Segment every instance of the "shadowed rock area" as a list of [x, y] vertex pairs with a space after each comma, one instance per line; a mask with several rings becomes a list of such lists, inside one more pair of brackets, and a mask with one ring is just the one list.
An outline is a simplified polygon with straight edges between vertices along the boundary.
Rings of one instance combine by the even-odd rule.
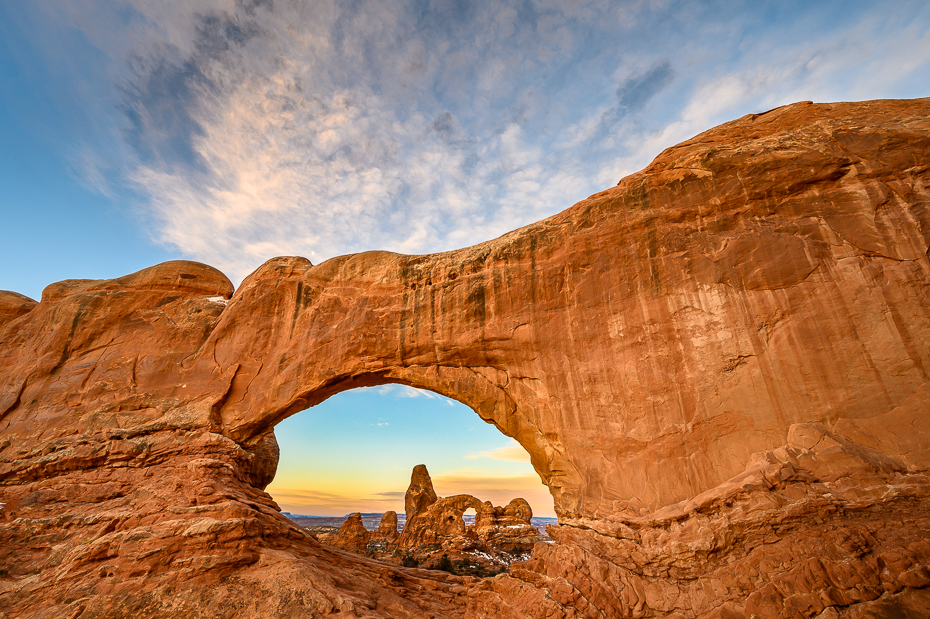
[[[315, 265], [302, 258], [273, 258], [235, 289], [219, 271], [193, 262], [168, 262], [113, 280], [69, 280], [47, 286], [39, 303], [10, 292], [0, 296], [0, 617], [276, 617], [281, 616], [634, 618], [923, 617], [930, 606], [930, 348], [930, 99], [816, 105], [802, 102], [729, 122], [663, 152], [646, 169], [544, 221], [466, 249], [420, 257], [368, 251]], [[426, 388], [461, 401], [524, 447], [552, 495], [560, 525], [548, 528], [554, 544], [537, 544], [529, 561], [512, 564], [510, 574], [482, 580], [388, 565], [323, 545], [285, 518], [263, 488], [272, 477], [277, 456], [271, 432], [276, 423], [343, 390], [392, 382]]]

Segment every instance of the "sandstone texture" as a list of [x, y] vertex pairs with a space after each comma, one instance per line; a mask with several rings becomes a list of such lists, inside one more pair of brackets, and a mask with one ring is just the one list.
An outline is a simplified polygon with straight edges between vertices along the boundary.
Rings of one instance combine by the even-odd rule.
[[364, 527], [360, 513], [354, 513], [341, 525], [333, 545], [354, 552], [364, 552], [371, 538], [371, 534]]
[[[922, 617], [930, 606], [930, 145], [930, 99], [827, 104], [799, 103], [732, 121], [664, 151], [646, 169], [552, 217], [477, 246], [423, 257], [371, 251], [312, 264], [303, 258], [273, 258], [235, 289], [216, 269], [190, 262], [169, 262], [114, 280], [69, 280], [47, 286], [39, 302], [0, 292], [0, 613], [0, 617], [351, 617], [674, 618]], [[432, 390], [459, 400], [526, 448], [541, 479], [550, 488], [560, 525], [508, 574], [481, 580], [384, 564], [321, 544], [284, 518], [263, 488], [274, 471], [273, 426], [342, 390], [394, 382]], [[405, 508], [420, 510], [433, 488], [423, 485]]]
[[0, 328], [2, 328], [6, 323], [27, 313], [33, 309], [37, 303], [32, 299], [21, 294], [9, 291], [0, 291]]
[[[473, 496], [464, 494], [445, 497], [436, 496], [427, 468], [421, 464], [414, 468], [405, 498], [407, 517], [403, 531], [392, 546], [398, 549], [417, 550], [433, 545], [440, 546], [445, 549], [458, 551], [477, 549], [486, 552], [506, 549], [511, 550], [517, 545], [517, 551], [535, 543], [539, 536], [535, 527], [531, 524], [532, 512], [530, 505], [522, 498], [515, 499], [505, 507], [496, 507]], [[469, 508], [476, 509], [474, 525], [466, 525], [462, 516]]]
[[532, 512], [531, 507], [525, 499], [515, 498], [507, 506], [501, 507], [495, 506], [487, 501], [477, 508], [475, 522], [475, 534], [483, 545], [493, 547], [509, 547], [525, 545], [534, 541], [538, 535], [535, 527], [531, 524]]
[[419, 514], [423, 512], [431, 505], [436, 502], [438, 498], [433, 486], [431, 478], [425, 465], [419, 464], [414, 467], [411, 476], [411, 481], [405, 493], [405, 507], [406, 523], [408, 524]]

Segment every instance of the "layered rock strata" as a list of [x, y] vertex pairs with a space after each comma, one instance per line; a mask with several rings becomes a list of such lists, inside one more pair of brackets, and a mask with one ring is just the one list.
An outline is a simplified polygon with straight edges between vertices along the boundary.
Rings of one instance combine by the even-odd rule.
[[[930, 378], [930, 99], [816, 105], [800, 103], [729, 122], [663, 152], [646, 169], [550, 218], [472, 248], [421, 257], [369, 251], [314, 265], [301, 258], [277, 258], [263, 265], [236, 289], [215, 269], [188, 262], [165, 263], [116, 280], [70, 280], [47, 286], [39, 303], [4, 292], [0, 298], [0, 617], [256, 617], [336, 614], [363, 617], [898, 617], [930, 607]], [[270, 469], [268, 435], [276, 423], [346, 389], [393, 382], [424, 388], [458, 399], [525, 447], [552, 496], [560, 523], [510, 575], [477, 581], [385, 565], [319, 544], [283, 517], [263, 487]]]

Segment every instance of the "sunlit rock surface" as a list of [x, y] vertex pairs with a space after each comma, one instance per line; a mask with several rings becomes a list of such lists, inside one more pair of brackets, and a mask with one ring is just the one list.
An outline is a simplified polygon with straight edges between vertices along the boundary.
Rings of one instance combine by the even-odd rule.
[[348, 517], [341, 526], [335, 539], [334, 544], [340, 548], [354, 552], [364, 552], [371, 538], [371, 534], [364, 527], [360, 513], [355, 513]]
[[[404, 496], [407, 509], [404, 529], [392, 546], [397, 549], [418, 550], [431, 545], [440, 546], [447, 550], [466, 550], [470, 549], [491, 550], [518, 547], [532, 546], [539, 537], [537, 529], [531, 524], [532, 510], [529, 504], [522, 498], [513, 499], [506, 507], [496, 507], [489, 502], [483, 502], [475, 496], [464, 494], [438, 498], [433, 489], [432, 481], [425, 465], [420, 464], [413, 469], [410, 485]], [[462, 515], [469, 509], [475, 509], [475, 523], [467, 527]]]
[[[70, 280], [48, 286], [39, 303], [0, 292], [0, 610], [0, 617], [255, 617], [292, 616], [421, 617], [878, 617], [923, 616], [930, 604], [930, 413], [930, 262], [930, 99], [818, 105], [800, 103], [727, 123], [661, 153], [648, 168], [552, 217], [475, 247], [425, 257], [372, 252], [336, 258], [315, 266], [301, 258], [276, 258], [263, 265], [235, 291], [223, 274], [205, 265], [172, 261], [111, 281]], [[555, 544], [537, 544], [531, 560], [511, 566], [511, 575], [479, 580], [380, 564], [321, 544], [284, 518], [263, 488], [270, 468], [267, 433], [276, 423], [344, 389], [401, 382], [456, 398], [523, 445], [552, 494], [561, 525], [549, 528]]]

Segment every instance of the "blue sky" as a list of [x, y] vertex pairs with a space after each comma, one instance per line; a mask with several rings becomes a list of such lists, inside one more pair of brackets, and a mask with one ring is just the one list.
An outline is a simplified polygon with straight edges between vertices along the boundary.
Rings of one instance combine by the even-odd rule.
[[480, 419], [469, 407], [440, 395], [397, 384], [343, 392], [312, 408], [291, 417], [277, 426], [276, 432], [283, 459], [275, 479], [268, 489], [285, 511], [302, 514], [339, 515], [354, 512], [404, 511], [404, 496], [414, 465], [426, 463], [438, 495], [471, 494], [500, 506], [519, 496], [528, 500], [538, 516], [554, 517], [550, 494], [534, 471], [523, 447]]
[[[218, 266], [236, 283], [271, 256], [298, 254], [317, 262], [339, 254], [374, 248], [420, 254], [472, 245], [557, 212], [646, 165], [661, 150], [724, 121], [799, 100], [832, 101], [927, 96], [930, 79], [930, 9], [925, 1], [846, 2], [739, 2], [532, 0], [490, 3], [456, 1], [168, 0], [0, 0], [0, 286], [38, 298], [44, 285], [62, 279], [115, 277], [167, 259], [188, 258]], [[385, 395], [369, 394], [375, 406], [384, 406]]]

